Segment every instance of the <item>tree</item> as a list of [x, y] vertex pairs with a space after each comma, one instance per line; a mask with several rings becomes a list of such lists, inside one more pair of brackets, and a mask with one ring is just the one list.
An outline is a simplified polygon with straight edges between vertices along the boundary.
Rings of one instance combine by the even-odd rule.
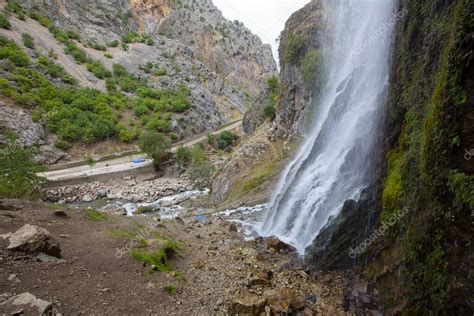
[[185, 145], [181, 145], [181, 146], [177, 148], [176, 153], [176, 159], [179, 165], [182, 166], [186, 163], [191, 160], [191, 152], [189, 148], [184, 146]]
[[155, 131], [149, 131], [141, 136], [139, 139], [139, 147], [149, 158], [153, 159], [154, 165], [156, 169], [159, 169], [160, 163], [162, 163], [167, 157], [171, 148], [171, 141], [163, 134], [159, 133]]
[[7, 141], [0, 146], [0, 197], [5, 198], [24, 198], [32, 193], [42, 182], [42, 178], [38, 177], [36, 173], [46, 170], [42, 165], [34, 160], [35, 153], [34, 149], [23, 149], [12, 133], [6, 133]]

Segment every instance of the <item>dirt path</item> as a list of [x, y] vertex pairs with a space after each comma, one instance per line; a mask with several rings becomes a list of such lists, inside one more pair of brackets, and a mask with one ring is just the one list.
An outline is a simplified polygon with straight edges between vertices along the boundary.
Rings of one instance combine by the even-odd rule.
[[[40, 262], [32, 256], [26, 256], [5, 251], [8, 241], [0, 239], [2, 246], [0, 253], [0, 300], [27, 291], [39, 298], [52, 302], [62, 314], [127, 314], [196, 315], [224, 314], [230, 308], [236, 311], [253, 297], [271, 297], [277, 293], [272, 309], [289, 302], [308, 315], [319, 313], [326, 315], [342, 313], [344, 279], [340, 275], [309, 272], [292, 253], [276, 251], [266, 245], [264, 240], [244, 242], [234, 228], [223, 220], [215, 217], [191, 217], [159, 223], [147, 216], [133, 217], [110, 216], [106, 221], [91, 221], [82, 210], [66, 209], [67, 218], [57, 217], [45, 204], [14, 201], [2, 201], [0, 209], [0, 234], [13, 232], [26, 223], [38, 225], [48, 230], [60, 243], [63, 261]], [[138, 248], [131, 237], [115, 237], [112, 233], [132, 231], [138, 229], [144, 231], [150, 224], [159, 236], [166, 236], [180, 242], [182, 247], [177, 256], [172, 260], [173, 270], [168, 272], [153, 271], [151, 266], [133, 258], [125, 251], [121, 256], [117, 249]], [[146, 249], [153, 244], [149, 234], [142, 233], [150, 242]], [[292, 293], [287, 298], [280, 293]]]

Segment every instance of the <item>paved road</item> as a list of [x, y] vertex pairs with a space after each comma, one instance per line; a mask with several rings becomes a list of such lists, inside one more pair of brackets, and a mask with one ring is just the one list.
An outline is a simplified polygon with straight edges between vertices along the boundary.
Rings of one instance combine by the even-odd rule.
[[[94, 166], [85, 165], [59, 170], [40, 173], [37, 175], [44, 177], [50, 181], [71, 180], [69, 179], [85, 178], [92, 176], [118, 172], [136, 169], [152, 165], [152, 159], [145, 159], [145, 161], [140, 163], [134, 163], [133, 160], [144, 157], [144, 154], [137, 154], [131, 156], [123, 157], [96, 163]], [[184, 142], [183, 145], [191, 147], [207, 139], [207, 133], [203, 133], [196, 137]], [[240, 127], [242, 125], [242, 121], [237, 121], [214, 132], [211, 134], [217, 134], [227, 130], [233, 130]], [[171, 151], [174, 152], [181, 144], [172, 148]]]

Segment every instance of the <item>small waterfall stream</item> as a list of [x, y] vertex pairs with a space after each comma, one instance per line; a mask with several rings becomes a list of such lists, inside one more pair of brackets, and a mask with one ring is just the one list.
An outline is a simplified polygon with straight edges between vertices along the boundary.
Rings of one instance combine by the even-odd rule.
[[370, 183], [374, 152], [376, 141], [376, 133], [380, 130], [381, 111], [386, 95], [389, 71], [389, 53], [393, 28], [394, 10], [393, 0], [335, 0], [326, 2], [327, 38], [322, 50], [326, 71], [326, 78], [324, 88], [313, 104], [313, 120], [304, 142], [296, 156], [283, 173], [274, 195], [256, 228], [259, 234], [266, 236], [274, 235], [284, 241], [294, 245], [301, 254], [333, 216], [336, 216], [347, 199], [357, 199], [362, 189]]

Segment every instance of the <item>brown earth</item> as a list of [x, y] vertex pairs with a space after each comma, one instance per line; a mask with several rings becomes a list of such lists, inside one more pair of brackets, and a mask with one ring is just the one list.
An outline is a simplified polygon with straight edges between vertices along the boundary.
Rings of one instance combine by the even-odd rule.
[[[267, 247], [264, 239], [244, 242], [232, 225], [217, 217], [208, 217], [200, 219], [190, 216], [183, 219], [159, 222], [149, 216], [126, 217], [109, 215], [106, 221], [91, 221], [81, 209], [63, 209], [68, 218], [55, 216], [51, 206], [40, 202], [27, 202], [15, 200], [2, 200], [0, 204], [0, 235], [12, 232], [28, 223], [40, 226], [48, 230], [60, 243], [63, 261], [41, 262], [34, 257], [5, 251], [9, 241], [1, 239], [0, 262], [0, 301], [23, 292], [29, 292], [41, 299], [49, 301], [63, 314], [123, 314], [196, 315], [225, 314], [229, 305], [234, 302], [232, 309], [240, 307], [234, 303], [237, 297], [252, 295], [261, 298], [277, 295], [277, 306], [286, 304], [285, 298], [278, 296], [282, 293], [292, 293], [293, 299], [301, 302], [300, 312], [306, 314], [343, 314], [343, 292], [347, 284], [340, 274], [332, 273], [321, 274], [307, 269], [293, 252], [279, 252]], [[173, 270], [169, 272], [153, 271], [150, 265], [134, 259], [125, 250], [122, 256], [116, 256], [118, 250], [133, 245], [132, 238], [111, 236], [111, 229], [119, 229], [123, 232], [139, 229], [150, 244], [154, 244], [145, 227], [151, 226], [160, 234], [181, 242], [182, 248], [172, 262]]]

